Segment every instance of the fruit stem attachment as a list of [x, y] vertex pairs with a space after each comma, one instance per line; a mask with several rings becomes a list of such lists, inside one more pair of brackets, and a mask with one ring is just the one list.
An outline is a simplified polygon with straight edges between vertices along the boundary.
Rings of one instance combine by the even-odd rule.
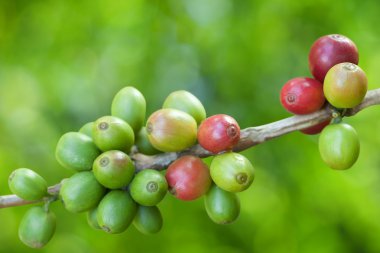
[[52, 203], [58, 200], [58, 195], [52, 195], [54, 196], [45, 197], [44, 199], [45, 203], [44, 204], [44, 211], [47, 212], [49, 211], [49, 208], [51, 204]]
[[341, 122], [343, 117], [344, 117], [347, 112], [347, 109], [341, 109], [333, 107], [332, 106], [331, 112], [332, 120], [332, 124], [337, 124]]

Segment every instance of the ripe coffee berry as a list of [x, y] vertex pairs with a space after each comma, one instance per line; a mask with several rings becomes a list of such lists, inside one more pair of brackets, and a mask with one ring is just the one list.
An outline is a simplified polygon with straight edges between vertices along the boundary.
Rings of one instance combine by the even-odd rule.
[[183, 156], [172, 163], [168, 168], [166, 172], [166, 179], [168, 183], [169, 187], [169, 191], [176, 197], [182, 200], [192, 200], [196, 199], [201, 196], [207, 192], [211, 184], [211, 180], [210, 173], [208, 167], [200, 158], [193, 156]]
[[332, 119], [328, 119], [328, 120], [322, 122], [308, 128], [300, 130], [302, 133], [310, 135], [319, 134], [326, 126], [330, 124], [331, 120]]
[[358, 51], [356, 46], [353, 41], [346, 37], [342, 35], [336, 34], [332, 34], [321, 37], [315, 41], [311, 48], [309, 55], [309, 67], [312, 74], [315, 78], [321, 82], [323, 82], [326, 74], [330, 68], [339, 63], [346, 62], [350, 62], [358, 65], [359, 58]]
[[229, 150], [233, 148], [233, 146], [237, 144], [240, 138], [240, 128], [236, 120], [228, 115], [222, 114], [218, 114], [207, 118], [203, 121], [199, 127], [197, 136], [199, 144], [205, 149], [213, 153], [218, 153], [222, 151]]
[[295, 114], [308, 114], [314, 112], [318, 110], [322, 107], [325, 102], [322, 83], [314, 79], [305, 77], [297, 77], [299, 78], [294, 78], [285, 83], [281, 90], [280, 96], [280, 100], [284, 108], [288, 111]]

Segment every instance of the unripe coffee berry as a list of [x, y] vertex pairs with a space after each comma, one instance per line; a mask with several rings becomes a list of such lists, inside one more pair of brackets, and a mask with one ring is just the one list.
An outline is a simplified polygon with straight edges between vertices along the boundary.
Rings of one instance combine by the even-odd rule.
[[238, 124], [235, 119], [228, 115], [222, 114], [218, 114], [207, 118], [203, 121], [199, 127], [197, 136], [199, 144], [205, 149], [213, 153], [218, 153], [222, 151], [229, 150], [233, 148], [233, 146], [237, 144], [240, 138], [240, 128]]
[[294, 78], [285, 83], [281, 90], [280, 96], [280, 100], [284, 108], [288, 111], [295, 114], [308, 114], [314, 112], [318, 110], [322, 107], [325, 102], [325, 99], [323, 91], [323, 85], [318, 81], [314, 79], [305, 77], [297, 77], [299, 78]]
[[338, 64], [333, 67], [327, 72], [324, 83], [324, 93], [329, 103], [335, 107], [340, 108], [352, 108], [361, 103], [365, 96], [367, 91], [367, 78], [365, 72], [358, 66], [354, 64], [345, 62]]
[[359, 57], [358, 50], [356, 46], [353, 41], [346, 37], [342, 35], [336, 34], [332, 34], [321, 37], [315, 41], [310, 50], [309, 57], [309, 67], [311, 72], [316, 79], [323, 83], [326, 73], [335, 65], [339, 63], [346, 62], [350, 62], [358, 65]]
[[76, 213], [81, 212], [87, 211], [96, 207], [104, 195], [106, 190], [96, 179], [92, 171], [83, 171], [75, 174], [62, 182], [62, 186], [60, 192], [60, 196], [63, 202], [64, 206], [68, 211]]
[[64, 167], [70, 169], [74, 170], [79, 171], [91, 170], [93, 162], [100, 153], [100, 151], [95, 144], [91, 138], [85, 134], [77, 132], [68, 132], [61, 136], [57, 144], [55, 153], [57, 161]]
[[161, 230], [163, 223], [163, 219], [160, 211], [158, 207], [156, 206], [141, 206], [141, 204], [138, 208], [136, 215], [133, 221], [133, 224], [137, 230], [144, 234], [153, 234], [157, 233]]
[[242, 155], [237, 153], [232, 152], [228, 152], [214, 157], [211, 163], [210, 168], [210, 172], [212, 180], [214, 181], [216, 185], [224, 190], [231, 192], [239, 192], [244, 190], [248, 188], [251, 184], [254, 178], [254, 169], [252, 165], [248, 159]]
[[354, 128], [348, 124], [342, 123], [332, 124], [324, 128], [319, 137], [319, 149], [322, 160], [327, 164], [330, 168], [338, 170], [344, 170], [350, 168], [356, 161], [359, 155], [360, 149], [360, 144], [358, 136]]
[[154, 155], [160, 153], [160, 151], [153, 147], [154, 146], [150, 143], [147, 131], [145, 126], [141, 128], [136, 137], [136, 141], [135, 144], [137, 146], [139, 154], [140, 153], [142, 153], [148, 155]]
[[95, 121], [93, 128], [93, 139], [96, 145], [103, 151], [114, 150], [118, 150], [128, 152], [134, 143], [135, 138], [133, 130], [128, 123], [121, 119], [117, 117], [111, 116], [103, 116]]
[[169, 191], [177, 198], [183, 200], [193, 200], [198, 198], [207, 192], [211, 184], [210, 173], [208, 167], [200, 158], [193, 156], [183, 156], [172, 163], [168, 168], [166, 172], [166, 179], [168, 183], [169, 187]]
[[157, 149], [164, 152], [171, 152], [180, 151], [189, 147], [195, 144], [197, 135], [197, 124], [194, 118], [188, 114], [180, 110], [167, 108], [168, 109], [161, 109], [155, 112], [149, 117], [147, 121], [146, 128], [148, 135], [149, 140], [152, 145]]
[[126, 230], [133, 220], [136, 214], [137, 209], [137, 205], [130, 196], [128, 192], [119, 190], [112, 190], [104, 196], [104, 197], [100, 202], [97, 211], [97, 220], [99, 225], [105, 232], [113, 234], [120, 233]]
[[91, 210], [87, 212], [87, 221], [89, 225], [89, 226], [96, 230], [101, 229], [97, 220], [97, 207], [96, 207]]
[[31, 208], [27, 211], [23, 217], [19, 226], [18, 234], [21, 241], [26, 245], [32, 248], [41, 248], [47, 244], [50, 240], [54, 234], [56, 227], [56, 217], [54, 213], [50, 211], [46, 210], [41, 206], [36, 206]]
[[78, 130], [78, 132], [86, 135], [90, 137], [91, 139], [92, 137], [92, 131], [94, 123], [95, 122], [89, 122], [85, 124]]
[[129, 187], [131, 196], [138, 204], [146, 206], [152, 206], [156, 205], [163, 199], [166, 194], [168, 189], [168, 185], [166, 180], [164, 176], [159, 172], [155, 170], [149, 169], [145, 169], [135, 175]]
[[128, 86], [122, 89], [117, 93], [113, 99], [111, 107], [111, 112], [112, 116], [115, 116], [123, 120], [129, 124], [133, 130], [136, 135], [142, 126], [145, 119], [146, 109], [146, 102], [144, 97], [141, 92], [134, 87]]
[[20, 168], [13, 171], [9, 177], [8, 182], [11, 192], [15, 194], [19, 197], [26, 200], [32, 201], [41, 199], [48, 194], [47, 190], [48, 186], [46, 180], [38, 174], [32, 170], [25, 168]]
[[132, 161], [127, 154], [121, 151], [114, 150], [103, 152], [94, 162], [93, 167], [93, 172], [97, 180], [104, 186], [110, 189], [116, 189], [128, 185], [131, 181], [134, 175], [135, 169], [134, 165]]
[[169, 95], [165, 100], [163, 104], [163, 108], [171, 108], [180, 110], [185, 112], [191, 115], [197, 122], [197, 124], [200, 124], [206, 117], [206, 112], [202, 104], [197, 97], [196, 97], [191, 93], [187, 91], [183, 90], [178, 90], [180, 91], [175, 91], [170, 94]]
[[229, 192], [222, 189], [215, 185], [213, 185], [210, 189], [205, 196], [204, 202], [207, 213], [211, 220], [218, 224], [227, 224], [231, 223], [237, 219], [239, 215], [240, 211], [240, 202], [238, 197], [236, 193]]

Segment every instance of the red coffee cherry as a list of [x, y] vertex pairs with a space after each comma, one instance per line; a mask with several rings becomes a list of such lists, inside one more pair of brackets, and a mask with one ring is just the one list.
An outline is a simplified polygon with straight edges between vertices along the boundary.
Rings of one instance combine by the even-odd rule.
[[321, 37], [315, 41], [311, 48], [309, 55], [309, 67], [312, 74], [316, 79], [323, 83], [326, 74], [330, 68], [339, 63], [348, 62], [358, 64], [359, 58], [358, 50], [356, 46], [353, 41], [346, 37], [342, 35], [336, 34], [332, 34]]
[[284, 108], [288, 111], [295, 114], [308, 114], [314, 112], [318, 110], [322, 107], [325, 102], [325, 99], [323, 91], [323, 85], [318, 81], [314, 79], [305, 77], [297, 77], [299, 78], [294, 78], [285, 83], [281, 90], [280, 96], [280, 100]]
[[237, 144], [240, 138], [240, 128], [238, 124], [235, 119], [228, 115], [222, 114], [218, 114], [207, 118], [203, 121], [199, 127], [197, 136], [199, 144], [205, 149], [213, 153], [218, 153], [222, 151], [229, 150], [233, 148], [233, 146]]
[[331, 119], [328, 119], [328, 120], [321, 122], [315, 125], [305, 129], [300, 130], [301, 132], [305, 134], [312, 135], [319, 134], [326, 126], [330, 124]]
[[183, 156], [172, 163], [168, 168], [166, 172], [166, 179], [169, 186], [169, 190], [176, 198], [187, 201], [196, 199], [206, 193], [211, 185], [211, 180], [210, 173], [208, 167], [200, 158], [193, 156]]

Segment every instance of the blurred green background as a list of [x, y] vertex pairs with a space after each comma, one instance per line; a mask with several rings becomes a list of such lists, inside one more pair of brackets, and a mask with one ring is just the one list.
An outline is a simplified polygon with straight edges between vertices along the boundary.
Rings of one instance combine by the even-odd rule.
[[[307, 59], [310, 46], [320, 36], [333, 33], [341, 33], [351, 38], [359, 48], [361, 66], [368, 75], [370, 90], [379, 87], [380, 71], [380, 35], [378, 26], [380, 6], [376, 1], [284, 0], [265, 1], [197, 0], [144, 1], [140, 0], [111, 1], [101, 0], [66, 1], [45, 0], [0, 0], [0, 194], [10, 194], [6, 180], [12, 170], [21, 167], [32, 168], [45, 177], [51, 185], [74, 173], [59, 166], [54, 157], [55, 144], [63, 133], [79, 129], [85, 123], [110, 113], [111, 100], [117, 91], [127, 85], [135, 85], [146, 97], [149, 114], [159, 108], [167, 95], [174, 90], [185, 89], [196, 95], [203, 102], [208, 114], [226, 113], [236, 118], [242, 128], [264, 124], [290, 116], [281, 106], [278, 93], [286, 80], [299, 76], [310, 76]], [[90, 229], [84, 214], [70, 214], [57, 202], [52, 207], [58, 218], [57, 232], [51, 242], [39, 252], [67, 253], [104, 252], [182, 252], [237, 253], [244, 252], [287, 253], [300, 252], [305, 253], [380, 252], [380, 157], [378, 153], [380, 145], [380, 107], [372, 107], [345, 121], [356, 127], [361, 140], [361, 154], [356, 164], [349, 171], [333, 171], [323, 164], [319, 156], [316, 136], [307, 136], [296, 132], [260, 145], [243, 152], [252, 162], [256, 170], [256, 178], [251, 188], [240, 194], [242, 210], [239, 219], [233, 224], [224, 226], [213, 224], [205, 212], [202, 199], [190, 202], [182, 202], [168, 195], [160, 205], [164, 218], [164, 228], [158, 235], [150, 236], [141, 235], [132, 225], [124, 234], [112, 235]], [[0, 209], [0, 252], [34, 252], [19, 241], [16, 228], [28, 206]]]

